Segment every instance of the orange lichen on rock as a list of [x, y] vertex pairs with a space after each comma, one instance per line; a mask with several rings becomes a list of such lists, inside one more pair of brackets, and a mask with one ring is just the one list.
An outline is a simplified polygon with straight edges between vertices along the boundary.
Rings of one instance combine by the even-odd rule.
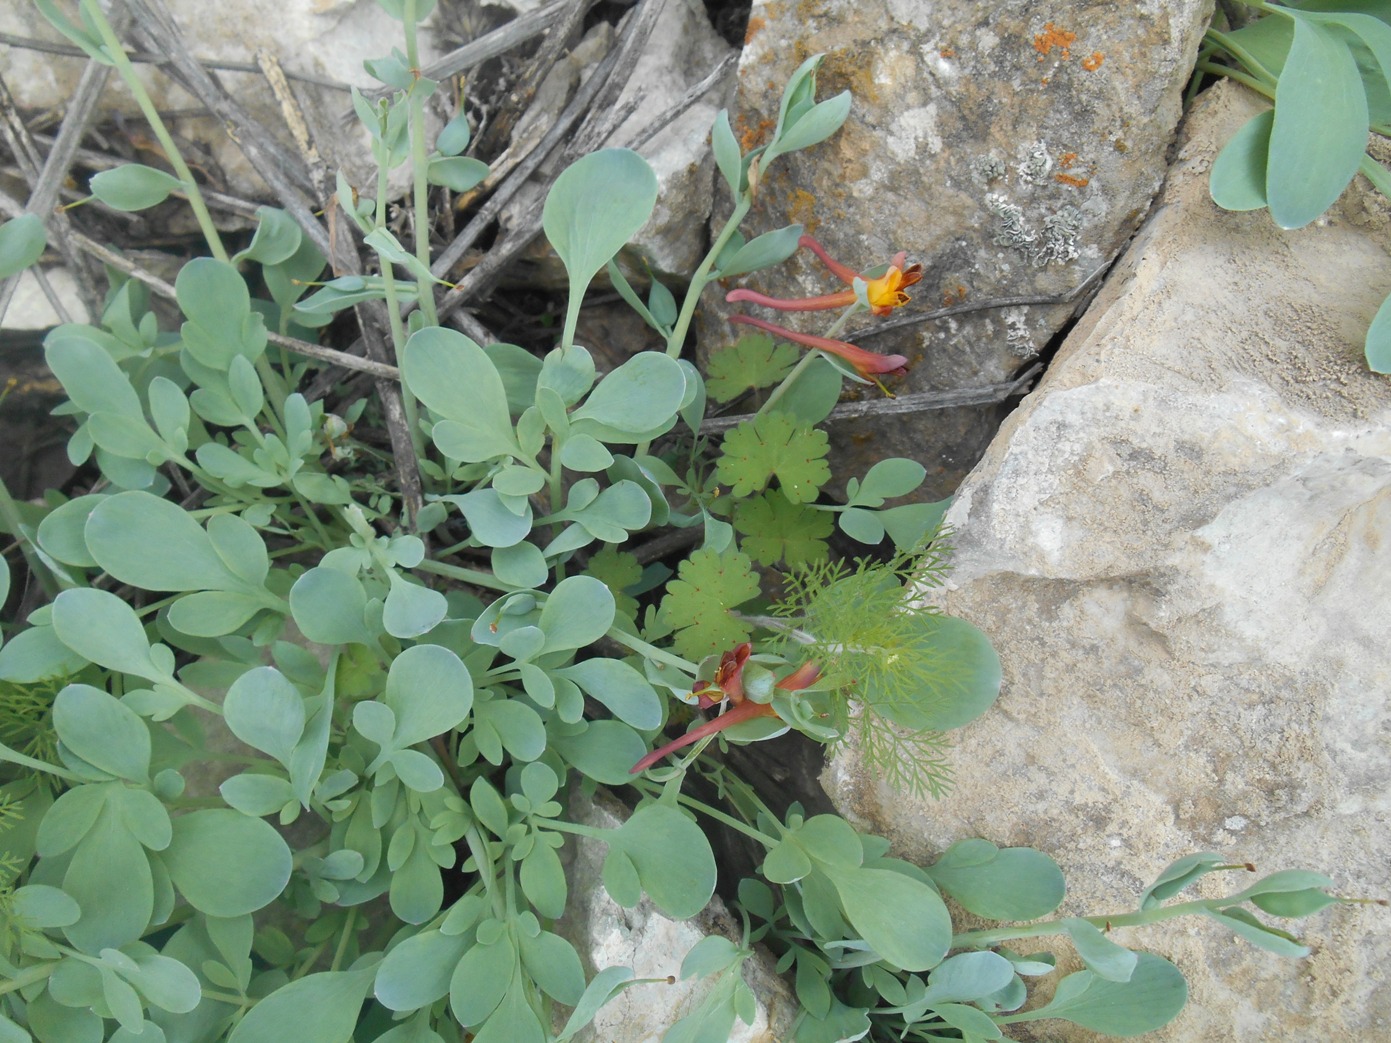
[[942, 307], [951, 307], [957, 304], [965, 301], [968, 291], [963, 285], [958, 284], [953, 287], [948, 288], [942, 295]]
[[939, 50], [939, 56], [944, 59], [954, 58], [956, 55], [955, 49], [948, 47], [944, 47]]
[[1034, 47], [1039, 53], [1039, 61], [1049, 54], [1055, 49], [1060, 50], [1062, 59], [1066, 60], [1070, 58], [1070, 48], [1077, 38], [1075, 33], [1059, 28], [1052, 22], [1045, 23], [1044, 31], [1034, 36]]
[[1064, 152], [1059, 159], [1059, 164], [1060, 168], [1067, 170], [1072, 168], [1078, 159], [1078, 154], [1074, 152]]
[[1062, 184], [1078, 188], [1087, 186], [1089, 183], [1089, 178], [1085, 177], [1079, 177], [1064, 173], [1054, 174], [1054, 180]]
[[744, 40], [746, 46], [752, 41], [757, 32], [766, 26], [766, 21], [763, 17], [753, 16], [749, 19]]
[[1085, 71], [1095, 71], [1100, 68], [1104, 60], [1104, 55], [1098, 51], [1083, 59], [1080, 64]]
[[745, 153], [765, 143], [768, 137], [776, 127], [776, 120], [771, 118], [760, 119], [756, 124], [750, 125], [743, 115], [739, 114], [735, 118], [734, 128], [738, 137], [741, 148]]

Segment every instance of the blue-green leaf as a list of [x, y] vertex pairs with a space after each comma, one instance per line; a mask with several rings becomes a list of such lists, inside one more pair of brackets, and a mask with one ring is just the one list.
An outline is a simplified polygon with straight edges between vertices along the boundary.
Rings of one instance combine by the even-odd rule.
[[0, 224], [0, 278], [6, 278], [28, 267], [37, 261], [46, 247], [46, 232], [41, 218], [34, 214], [25, 214]]
[[634, 151], [623, 149], [606, 149], [584, 156], [562, 172], [548, 194], [543, 210], [543, 226], [546, 236], [568, 270], [571, 300], [579, 299], [592, 278], [650, 218], [658, 193], [657, 177], [645, 160]]
[[102, 202], [116, 210], [130, 212], [146, 209], [164, 201], [172, 193], [186, 187], [180, 179], [164, 172], [141, 164], [127, 164], [98, 173], [90, 179], [90, 191]]
[[1339, 196], [1358, 169], [1367, 141], [1369, 118], [1366, 96], [1355, 62], [1346, 44], [1323, 26], [1295, 14], [1294, 39], [1277, 87], [1267, 169], [1266, 190], [1271, 217], [1284, 229], [1301, 228], [1322, 214]]

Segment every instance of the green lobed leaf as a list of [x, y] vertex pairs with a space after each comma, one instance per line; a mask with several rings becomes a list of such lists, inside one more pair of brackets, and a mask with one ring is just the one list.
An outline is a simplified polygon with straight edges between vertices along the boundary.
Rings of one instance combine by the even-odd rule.
[[783, 493], [792, 503], [807, 503], [815, 499], [819, 489], [830, 477], [830, 469], [825, 459], [830, 447], [826, 434], [785, 413], [775, 411], [745, 422], [726, 434], [721, 450], [717, 471], [719, 482], [731, 486], [735, 497], [746, 497], [765, 488], [775, 476]]
[[660, 608], [660, 617], [677, 631], [674, 641], [677, 653], [694, 660], [728, 650], [747, 639], [751, 632], [749, 625], [731, 614], [732, 609], [758, 595], [761, 589], [749, 558], [739, 552], [720, 553], [706, 547], [697, 551], [679, 565], [678, 578], [670, 582]]
[[736, 505], [733, 522], [735, 528], [741, 535], [740, 548], [759, 564], [774, 565], [781, 561], [790, 566], [824, 560], [828, 554], [826, 539], [831, 533], [834, 521], [830, 515], [791, 502], [778, 491], [769, 490], [755, 498], [740, 500]]
[[721, 403], [731, 402], [749, 390], [774, 386], [790, 373], [798, 358], [797, 350], [789, 344], [779, 341], [764, 333], [745, 335], [731, 345], [717, 349], [711, 354], [707, 366], [706, 388], [712, 398]]

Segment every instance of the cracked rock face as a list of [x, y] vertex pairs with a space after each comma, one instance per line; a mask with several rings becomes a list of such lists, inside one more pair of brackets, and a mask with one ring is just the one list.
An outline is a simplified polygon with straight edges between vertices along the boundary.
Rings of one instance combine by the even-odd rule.
[[[762, 186], [752, 232], [801, 222], [843, 262], [863, 271], [904, 250], [927, 269], [909, 311], [1004, 297], [1066, 294], [1115, 255], [1138, 225], [1162, 181], [1185, 83], [1212, 7], [1211, 0], [1116, 5], [1102, 0], [1081, 0], [1056, 8], [995, 0], [755, 0], [732, 115], [744, 149], [763, 143], [773, 127], [783, 84], [802, 59], [826, 51], [819, 78], [821, 98], [849, 88], [854, 100], [848, 123], [827, 143], [778, 160]], [[864, 341], [865, 346], [912, 360], [903, 392], [991, 385], [1006, 379], [1049, 342], [1074, 311], [1072, 305], [1000, 308], [896, 331]], [[979, 457], [1000, 419], [987, 406], [830, 425], [843, 473], [861, 473], [880, 458], [899, 454], [923, 461], [930, 471], [925, 496], [947, 496]], [[776, 296], [797, 297], [836, 289], [813, 258], [802, 257], [775, 271], [757, 273], [746, 282]], [[729, 341], [723, 305], [708, 306], [704, 327], [710, 347]]]
[[[1317, 225], [1282, 234], [1263, 212], [1226, 214], [1207, 198], [1207, 172], [1218, 149], [1260, 107], [1251, 94], [1224, 85], [1201, 99], [1159, 205], [1033, 395], [1011, 416], [961, 491], [950, 515], [958, 553], [944, 607], [984, 628], [1000, 652], [1006, 680], [996, 708], [966, 731], [955, 754], [959, 781], [946, 799], [928, 805], [882, 789], [849, 755], [832, 764], [825, 779], [839, 807], [923, 858], [966, 835], [1038, 847], [1061, 862], [1070, 884], [1064, 914], [1124, 912], [1165, 864], [1190, 852], [1213, 851], [1266, 872], [1289, 868], [1326, 871], [1342, 896], [1384, 896], [1391, 862], [1391, 709], [1386, 633], [1391, 632], [1391, 383], [1365, 370], [1361, 338], [1391, 284], [1391, 238], [1361, 182]], [[1127, 942], [1147, 946], [1178, 963], [1190, 982], [1190, 1007], [1154, 1040], [1166, 1043], [1389, 1038], [1391, 1001], [1383, 987], [1391, 943], [1377, 908], [1348, 905], [1302, 921], [1278, 922], [1314, 946], [1313, 956], [1297, 962], [1257, 950], [1214, 925], [1182, 921], [1128, 933]], [[1202, 898], [1232, 893], [1246, 884], [1239, 873], [1205, 877]], [[1093, 1036], [1048, 1025], [1051, 1040], [1083, 1040]]]

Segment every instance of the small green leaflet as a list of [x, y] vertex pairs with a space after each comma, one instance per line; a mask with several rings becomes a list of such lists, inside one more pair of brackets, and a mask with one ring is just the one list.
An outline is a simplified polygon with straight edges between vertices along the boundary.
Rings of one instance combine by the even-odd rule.
[[751, 631], [747, 624], [731, 615], [729, 610], [758, 595], [760, 588], [749, 558], [737, 552], [720, 554], [710, 549], [701, 549], [680, 565], [679, 578], [670, 582], [659, 613], [676, 631], [674, 641], [678, 654], [694, 659], [730, 649], [747, 639]]
[[798, 353], [790, 344], [775, 341], [768, 334], [755, 334], [743, 337], [732, 345], [719, 349], [711, 355], [707, 369], [706, 388], [712, 398], [721, 403], [730, 402], [749, 390], [773, 386], [785, 378], [797, 361]]
[[759, 497], [740, 501], [736, 507], [733, 522], [735, 528], [741, 535], [740, 547], [755, 561], [764, 565], [774, 565], [781, 561], [794, 565], [824, 560], [828, 552], [826, 540], [833, 528], [832, 515], [789, 502], [781, 493], [770, 490]]
[[793, 503], [806, 503], [814, 500], [820, 487], [830, 479], [830, 469], [825, 459], [829, 446], [827, 435], [785, 413], [773, 412], [740, 425], [726, 435], [718, 465], [718, 481], [731, 486], [735, 497], [745, 497], [766, 487], [775, 476], [785, 496]]

